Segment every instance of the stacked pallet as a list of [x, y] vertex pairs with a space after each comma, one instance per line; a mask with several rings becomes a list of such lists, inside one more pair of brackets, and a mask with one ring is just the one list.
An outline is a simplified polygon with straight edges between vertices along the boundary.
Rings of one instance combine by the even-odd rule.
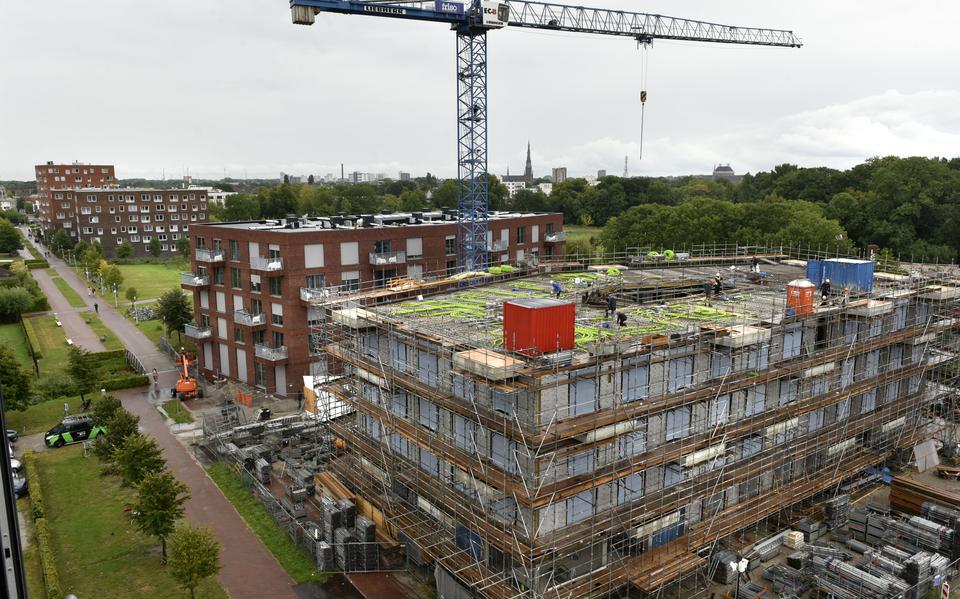
[[960, 496], [901, 476], [892, 478], [890, 490], [890, 503], [892, 510], [911, 515], [924, 515], [924, 503], [935, 504], [949, 510], [960, 510]]
[[844, 494], [833, 498], [824, 502], [825, 519], [829, 528], [836, 528], [845, 524], [848, 519], [850, 507], [850, 496]]

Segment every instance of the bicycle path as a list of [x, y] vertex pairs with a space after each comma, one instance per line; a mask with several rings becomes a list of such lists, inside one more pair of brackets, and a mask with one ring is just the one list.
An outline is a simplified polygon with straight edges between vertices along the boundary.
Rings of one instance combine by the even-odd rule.
[[[161, 447], [169, 467], [176, 477], [190, 487], [191, 498], [185, 504], [185, 515], [192, 524], [211, 527], [221, 545], [221, 569], [218, 578], [226, 591], [233, 599], [299, 599], [293, 588], [294, 582], [260, 540], [248, 527], [240, 515], [186, 448], [171, 432], [164, 419], [151, 402], [146, 391], [133, 389], [115, 393], [126, 409], [139, 416], [142, 429], [153, 437]], [[162, 390], [173, 387], [178, 377], [172, 361], [155, 347], [152, 342], [110, 305], [100, 305], [100, 317], [126, 347], [137, 356], [148, 370], [155, 367], [161, 372], [160, 380], [161, 396], [158, 401], [164, 400]], [[51, 255], [48, 259], [52, 268], [91, 305], [92, 298], [85, 297], [86, 286], [63, 261]]]

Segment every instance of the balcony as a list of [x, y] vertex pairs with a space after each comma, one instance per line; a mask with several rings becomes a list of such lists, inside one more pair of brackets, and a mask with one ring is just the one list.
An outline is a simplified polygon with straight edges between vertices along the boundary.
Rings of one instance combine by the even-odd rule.
[[184, 333], [188, 338], [201, 340], [210, 338], [212, 335], [212, 331], [210, 327], [204, 327], [194, 324], [184, 324]]
[[206, 287], [209, 286], [209, 276], [205, 275], [200, 275], [184, 272], [186, 273], [181, 273], [181, 283], [183, 287], [196, 288]]
[[201, 262], [211, 262], [209, 263], [223, 262], [225, 256], [223, 250], [212, 250], [204, 248], [197, 248], [195, 251], [195, 260]]
[[544, 240], [547, 243], [557, 243], [566, 241], [566, 236], [564, 231], [560, 231], [558, 232], [552, 233], [545, 235]]
[[256, 357], [272, 361], [279, 361], [287, 359], [287, 347], [283, 346], [276, 348], [261, 344], [257, 344], [255, 347], [255, 353]]
[[233, 319], [236, 324], [244, 326], [261, 326], [266, 325], [266, 318], [264, 312], [253, 314], [243, 310], [236, 310], [233, 315]]
[[371, 252], [369, 255], [369, 263], [376, 267], [406, 264], [406, 255], [405, 251], [395, 251], [393, 252]]
[[251, 257], [250, 264], [252, 270], [255, 270], [271, 272], [277, 272], [283, 270], [283, 259], [280, 257], [266, 257], [255, 256]]
[[488, 251], [498, 252], [507, 250], [509, 245], [508, 241], [499, 239], [492, 242]]
[[300, 296], [301, 302], [309, 304], [317, 302], [321, 302], [325, 300], [337, 297], [340, 291], [340, 287], [326, 287], [324, 288], [300, 288]]

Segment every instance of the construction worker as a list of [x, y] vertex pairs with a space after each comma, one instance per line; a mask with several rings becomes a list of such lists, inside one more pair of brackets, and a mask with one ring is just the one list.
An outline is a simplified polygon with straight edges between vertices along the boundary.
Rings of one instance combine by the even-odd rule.
[[821, 284], [820, 289], [822, 301], [826, 301], [827, 298], [831, 291], [831, 284], [829, 278], [825, 278]]
[[616, 299], [612, 294], [607, 294], [607, 306], [605, 314], [605, 317], [612, 317], [615, 313], [617, 308], [617, 304]]
[[626, 314], [621, 311], [617, 311], [616, 314], [618, 326], [622, 327], [626, 325], [628, 318]]
[[551, 281], [551, 285], [553, 292], [555, 295], [558, 300], [561, 296], [562, 290], [560, 283], [556, 281]]
[[759, 267], [759, 262], [758, 258], [754, 255], [751, 260], [751, 271], [755, 273], [759, 273], [760, 272]]
[[704, 293], [707, 300], [711, 297], [712, 290], [715, 285], [715, 281], [712, 278], [705, 281], [703, 286], [704, 288]]
[[720, 272], [718, 271], [714, 279], [714, 295], [719, 296], [721, 292], [722, 288], [722, 278]]

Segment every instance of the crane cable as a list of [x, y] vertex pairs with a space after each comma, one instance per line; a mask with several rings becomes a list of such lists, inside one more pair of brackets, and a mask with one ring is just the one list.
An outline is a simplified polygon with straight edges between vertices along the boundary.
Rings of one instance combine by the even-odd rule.
[[644, 135], [645, 113], [645, 105], [647, 98], [647, 82], [649, 58], [648, 50], [650, 45], [649, 42], [637, 42], [641, 52], [641, 89], [640, 93], [641, 107], [641, 126], [639, 150], [639, 159], [642, 160]]

